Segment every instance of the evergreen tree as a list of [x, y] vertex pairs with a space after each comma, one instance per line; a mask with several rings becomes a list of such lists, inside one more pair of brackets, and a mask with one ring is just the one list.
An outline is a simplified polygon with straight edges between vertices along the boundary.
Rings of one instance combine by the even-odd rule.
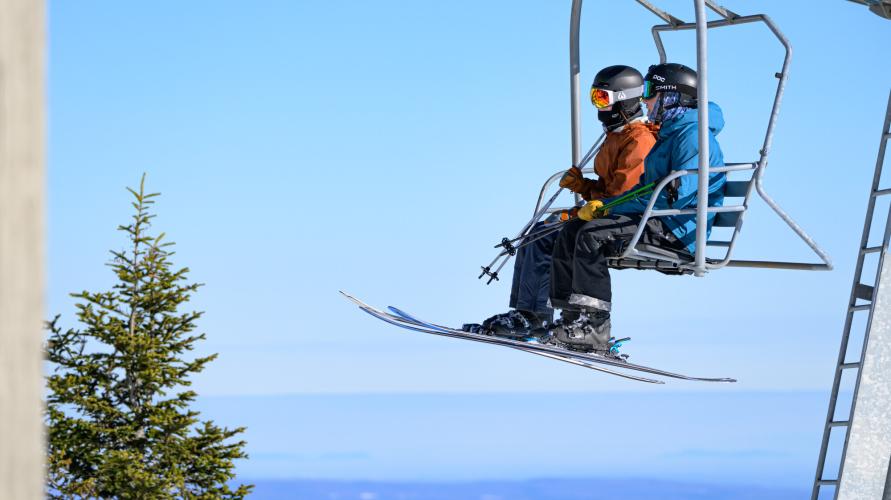
[[138, 192], [129, 188], [135, 212], [129, 225], [118, 227], [129, 239], [126, 251], [111, 252], [114, 258], [109, 264], [117, 278], [111, 291], [75, 293], [80, 329], [63, 330], [58, 324], [58, 316], [48, 324], [47, 356], [53, 370], [47, 378], [48, 469], [47, 473], [48, 493], [53, 498], [197, 499], [244, 498], [253, 486], [239, 485], [234, 491], [226, 483], [234, 478], [234, 460], [245, 458], [244, 441], [231, 442], [233, 437], [243, 432], [245, 428], [227, 429], [199, 419], [199, 413], [190, 408], [197, 394], [189, 389], [191, 375], [199, 372], [217, 356], [196, 357], [187, 355], [206, 335], [193, 333], [202, 312], [179, 312], [200, 284], [187, 282], [187, 268], [176, 270], [170, 262], [172, 243], [164, 242], [164, 234], [149, 235], [153, 215], [149, 211], [158, 193], [145, 194], [143, 177]]

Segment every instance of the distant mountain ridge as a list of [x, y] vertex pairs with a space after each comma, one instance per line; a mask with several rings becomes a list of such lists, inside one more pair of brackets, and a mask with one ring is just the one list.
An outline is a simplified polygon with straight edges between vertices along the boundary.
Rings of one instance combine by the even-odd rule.
[[[505, 480], [506, 498], [523, 498], [516, 491], [538, 491], [539, 482], [523, 483], [538, 478], [611, 478], [607, 481], [587, 481], [578, 491], [591, 493], [599, 483], [604, 491], [634, 493], [640, 480], [651, 486], [635, 498], [652, 498], [652, 483], [670, 490], [674, 481], [685, 486], [684, 495], [672, 498], [693, 498], [700, 485], [749, 485], [770, 488], [808, 489], [811, 485], [825, 417], [826, 393], [749, 393], [717, 391], [704, 393], [655, 392], [643, 393], [289, 395], [278, 396], [200, 398], [198, 408], [221, 425], [246, 427], [248, 459], [237, 463], [238, 478], [257, 481], [310, 479], [340, 488], [356, 477], [382, 487], [380, 494], [390, 485], [424, 485], [424, 498], [436, 490], [430, 484], [497, 484]], [[740, 498], [729, 493], [723, 497], [708, 488], [712, 498]], [[311, 484], [288, 483], [287, 487], [312, 488]], [[641, 476], [647, 480], [615, 479]], [[749, 495], [760, 500], [777, 497]], [[460, 490], [447, 489], [452, 498]]]
[[296, 499], [307, 500], [488, 500], [712, 500], [786, 500], [807, 497], [807, 491], [754, 486], [699, 484], [635, 478], [623, 479], [612, 478], [608, 479], [540, 479], [520, 481], [432, 482], [392, 482], [305, 480], [257, 480], [253, 499], [272, 500]]

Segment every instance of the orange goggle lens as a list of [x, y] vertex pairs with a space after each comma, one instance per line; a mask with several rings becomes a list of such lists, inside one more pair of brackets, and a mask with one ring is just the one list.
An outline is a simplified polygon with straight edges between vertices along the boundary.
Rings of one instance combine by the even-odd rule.
[[611, 92], [601, 89], [595, 88], [591, 88], [591, 100], [595, 107], [599, 109], [607, 107], [611, 105]]

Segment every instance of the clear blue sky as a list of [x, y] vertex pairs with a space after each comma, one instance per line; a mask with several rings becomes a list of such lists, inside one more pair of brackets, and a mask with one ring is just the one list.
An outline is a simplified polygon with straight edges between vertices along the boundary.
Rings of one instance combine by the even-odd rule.
[[[569, 165], [568, 32], [569, 1], [318, 1], [66, 2], [50, 1], [49, 103], [49, 315], [60, 313], [69, 326], [75, 313], [68, 292], [109, 287], [108, 250], [125, 244], [114, 228], [129, 217], [128, 187], [147, 172], [149, 189], [162, 192], [155, 226], [178, 243], [177, 263], [191, 267], [193, 279], [207, 284], [192, 304], [207, 313], [201, 324], [209, 337], [203, 349], [221, 354], [195, 384], [201, 394], [236, 396], [305, 393], [411, 393], [645, 391], [649, 388], [511, 351], [407, 333], [372, 320], [337, 295], [342, 288], [378, 305], [394, 304], [439, 322], [457, 324], [506, 310], [509, 282], [486, 287], [475, 278], [501, 236], [514, 233], [530, 213], [542, 180]], [[739, 386], [718, 391], [829, 390], [891, 74], [882, 50], [891, 40], [891, 24], [847, 1], [780, 2], [761, 0], [727, 4], [741, 14], [768, 12], [794, 44], [793, 63], [765, 182], [767, 189], [833, 256], [837, 270], [827, 273], [727, 269], [700, 279], [631, 271], [615, 274], [614, 333], [634, 337], [627, 349], [638, 362], [699, 374], [739, 377]], [[754, 161], [760, 147], [783, 51], [764, 27], [752, 25], [714, 32], [710, 42], [711, 98], [723, 107], [727, 124], [719, 139], [729, 161]], [[583, 85], [603, 66], [622, 63], [644, 69], [658, 59], [648, 29], [657, 19], [633, 2], [589, 2], [583, 17]], [[760, 201], [753, 203], [737, 254], [738, 258], [815, 259]], [[692, 33], [666, 35], [670, 60], [695, 65]], [[599, 135], [595, 112], [585, 105], [583, 120], [586, 142]], [[685, 19], [692, 19], [691, 1], [656, 2]], [[715, 391], [715, 387], [674, 383], [657, 391]]]

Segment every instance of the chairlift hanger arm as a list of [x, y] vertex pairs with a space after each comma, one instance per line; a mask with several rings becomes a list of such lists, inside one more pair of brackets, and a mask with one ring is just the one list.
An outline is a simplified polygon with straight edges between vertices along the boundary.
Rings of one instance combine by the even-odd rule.
[[[635, 0], [641, 5], [661, 19], [670, 25], [677, 25], [686, 24], [682, 20], [671, 14], [656, 7], [647, 0]], [[739, 15], [723, 6], [717, 4], [712, 0], [705, 0], [705, 5], [712, 10], [723, 17], [724, 19], [731, 20], [741, 17]]]
[[708, 80], [707, 35], [708, 30], [706, 10], [704, 0], [694, 0], [696, 27], [697, 95], [697, 101], [704, 104], [697, 107], [698, 123], [697, 133], [698, 145], [697, 202], [695, 235], [696, 235], [693, 272], [697, 276], [703, 276], [707, 270], [706, 265], [706, 245], [708, 237], [708, 213], [712, 210], [708, 207], [709, 197], [710, 171], [710, 138], [711, 132], [709, 128]]
[[705, 0], [705, 5], [728, 21], [733, 21], [741, 16], [723, 6], [717, 4], [712, 0]]
[[671, 14], [656, 7], [653, 4], [646, 0], [636, 0], [639, 4], [670, 25], [677, 25], [684, 24], [684, 21], [672, 15]]

